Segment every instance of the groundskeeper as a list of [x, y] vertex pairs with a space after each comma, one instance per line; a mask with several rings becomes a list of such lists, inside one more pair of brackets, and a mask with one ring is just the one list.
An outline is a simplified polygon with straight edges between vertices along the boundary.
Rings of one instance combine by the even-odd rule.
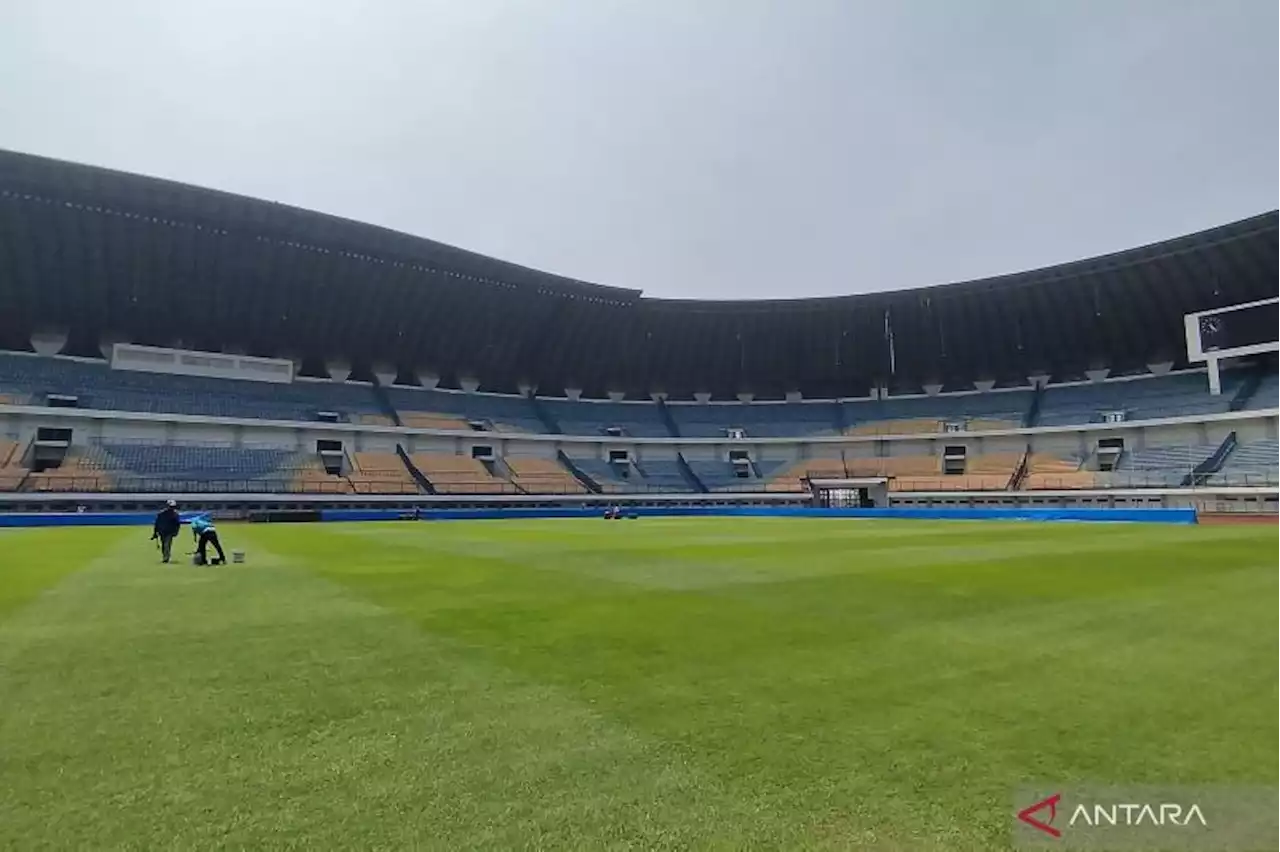
[[207, 556], [207, 548], [211, 543], [217, 552], [217, 557], [211, 564], [220, 565], [225, 563], [226, 558], [222, 548], [212, 519], [205, 513], [192, 519], [191, 524], [193, 535], [197, 543], [196, 558], [197, 564], [209, 564]]
[[158, 541], [163, 563], [169, 563], [171, 558], [172, 543], [180, 531], [181, 522], [175, 501], [170, 498], [165, 506], [156, 516], [153, 527], [153, 532], [151, 540]]

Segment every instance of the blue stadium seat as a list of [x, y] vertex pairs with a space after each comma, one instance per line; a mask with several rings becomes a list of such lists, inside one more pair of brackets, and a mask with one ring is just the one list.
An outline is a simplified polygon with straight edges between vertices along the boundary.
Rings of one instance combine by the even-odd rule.
[[549, 399], [539, 399], [540, 404], [561, 427], [564, 434], [593, 435], [606, 435], [611, 427], [621, 429], [623, 435], [635, 437], [672, 437], [655, 402], [621, 402], [586, 400], [576, 401]]
[[1209, 483], [1217, 485], [1229, 485], [1272, 486], [1280, 484], [1280, 443], [1273, 439], [1241, 442], [1228, 455], [1221, 469], [1209, 478]]
[[730, 428], [742, 428], [748, 437], [785, 437], [832, 434], [837, 431], [837, 412], [835, 403], [823, 401], [791, 403], [771, 402], [748, 403], [695, 403], [669, 402], [667, 408], [683, 437], [725, 437]]
[[[87, 449], [86, 461], [93, 466], [112, 473], [117, 484], [124, 490], [163, 490], [172, 491], [221, 490], [240, 491], [271, 490], [267, 485], [289, 479], [293, 471], [304, 463], [296, 452], [282, 449], [103, 442]], [[256, 482], [261, 488], [253, 487]]]
[[738, 477], [738, 467], [726, 460], [705, 460], [689, 459], [687, 463], [692, 471], [703, 484], [712, 491], [724, 490], [743, 491], [764, 490], [765, 481], [755, 475], [754, 469], [747, 468], [751, 474], [748, 478]]
[[1045, 391], [1040, 408], [1039, 424], [1045, 426], [1103, 422], [1109, 412], [1123, 411], [1127, 420], [1138, 420], [1219, 413], [1227, 411], [1234, 393], [1242, 378], [1227, 372], [1223, 377], [1223, 393], [1217, 396], [1209, 395], [1207, 377], [1203, 372], [1170, 374], [1165, 376], [1061, 386], [1050, 385]]
[[333, 412], [348, 418], [358, 415], [383, 413], [370, 385], [302, 380], [287, 384], [110, 369], [106, 362], [0, 353], [0, 390], [13, 390], [30, 396], [33, 404], [44, 404], [51, 393], [76, 396], [80, 408], [282, 420], [317, 421], [319, 412]]

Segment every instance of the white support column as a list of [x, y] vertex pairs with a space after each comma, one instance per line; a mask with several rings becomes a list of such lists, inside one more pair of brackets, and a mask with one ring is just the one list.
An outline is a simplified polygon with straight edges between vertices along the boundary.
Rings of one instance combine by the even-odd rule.
[[1207, 358], [1207, 365], [1210, 395], [1221, 395], [1221, 386], [1219, 366], [1219, 358], [1211, 356]]

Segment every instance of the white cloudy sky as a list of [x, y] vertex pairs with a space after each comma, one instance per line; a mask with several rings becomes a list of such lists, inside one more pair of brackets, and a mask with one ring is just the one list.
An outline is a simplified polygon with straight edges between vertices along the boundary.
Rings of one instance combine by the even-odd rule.
[[0, 147], [99, 164], [244, 193], [376, 223], [567, 275], [667, 296], [734, 298], [818, 295], [892, 289], [991, 275], [1124, 248], [1274, 209], [1277, 205], [1277, 2], [1270, 0], [336, 0], [0, 0]]

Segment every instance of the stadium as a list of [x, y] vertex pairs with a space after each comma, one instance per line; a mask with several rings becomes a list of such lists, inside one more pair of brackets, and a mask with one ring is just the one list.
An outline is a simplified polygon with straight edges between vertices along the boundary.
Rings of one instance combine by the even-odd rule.
[[[1277, 422], [1277, 212], [1066, 265], [904, 291], [794, 300], [685, 301], [556, 276], [412, 236], [265, 201], [36, 156], [0, 152], [0, 524], [0, 634], [0, 698], [16, 712], [0, 728], [0, 839], [25, 848], [762, 848], [1007, 849], [1015, 789], [1043, 782], [1274, 784]], [[163, 567], [145, 537], [164, 502], [213, 518], [243, 565]], [[1050, 519], [1133, 523], [1025, 523]]]

